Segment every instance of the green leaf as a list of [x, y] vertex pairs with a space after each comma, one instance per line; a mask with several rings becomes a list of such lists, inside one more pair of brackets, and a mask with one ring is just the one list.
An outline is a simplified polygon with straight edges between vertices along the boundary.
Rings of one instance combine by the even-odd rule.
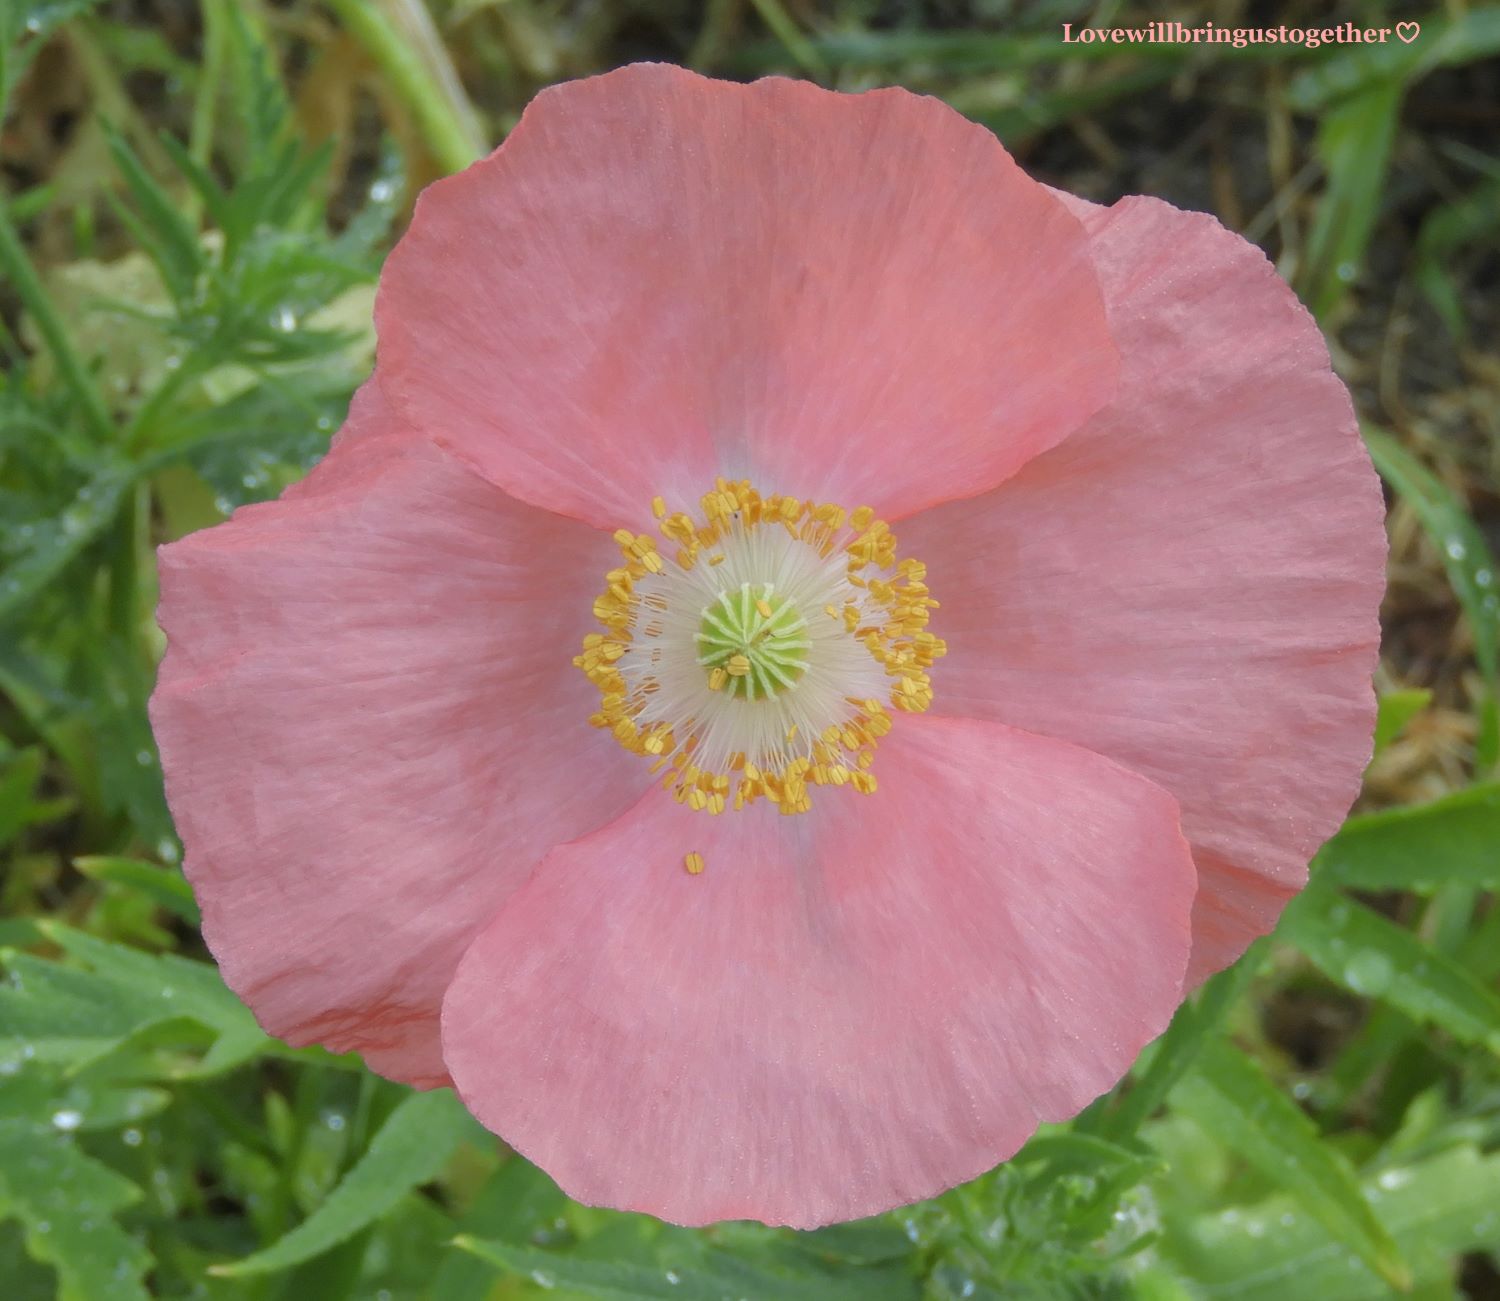
[[66, 800], [40, 800], [35, 798], [35, 792], [41, 778], [44, 756], [41, 748], [32, 748], [20, 752], [0, 770], [0, 848], [4, 847], [28, 826], [59, 818], [71, 808], [71, 802]]
[[1488, 889], [1500, 889], [1500, 785], [1490, 784], [1474, 787], [1422, 805], [1393, 809], [1351, 818], [1320, 852], [1315, 870], [1322, 879], [1355, 889], [1433, 891], [1452, 882]]
[[156, 182], [121, 135], [111, 127], [105, 126], [107, 145], [141, 213], [139, 218], [120, 206], [117, 211], [156, 266], [164, 284], [178, 301], [190, 299], [203, 263], [203, 252], [195, 226], [182, 213], [182, 204]]
[[107, 462], [55, 519], [34, 525], [29, 545], [0, 574], [0, 624], [23, 608], [113, 521], [125, 492], [134, 480], [137, 472], [129, 466], [112, 466]]
[[1295, 1198], [1303, 1209], [1393, 1287], [1405, 1287], [1410, 1274], [1394, 1241], [1376, 1217], [1345, 1158], [1322, 1140], [1316, 1126], [1294, 1101], [1281, 1091], [1252, 1059], [1222, 1040], [1206, 1042], [1193, 1072], [1180, 1081], [1173, 1093], [1175, 1105], [1253, 1168]]
[[0, 5], [0, 120], [4, 120], [9, 94], [32, 58], [58, 26], [87, 12], [98, 4], [100, 0], [5, 0]]
[[1463, 504], [1437, 476], [1388, 433], [1367, 425], [1362, 432], [1378, 471], [1403, 500], [1411, 504], [1441, 556], [1450, 581], [1470, 624], [1476, 660], [1487, 684], [1487, 695], [1481, 706], [1481, 733], [1477, 747], [1479, 767], [1486, 770], [1500, 758], [1500, 631], [1500, 568], [1487, 540]]
[[915, 1298], [915, 1283], [884, 1270], [834, 1272], [815, 1269], [810, 1260], [801, 1274], [766, 1267], [707, 1246], [687, 1253], [689, 1260], [652, 1266], [632, 1262], [586, 1259], [518, 1244], [459, 1235], [453, 1242], [508, 1275], [527, 1278], [544, 1288], [555, 1289], [595, 1301], [723, 1301], [727, 1297], [804, 1298], [808, 1301], [879, 1301], [883, 1298]]
[[1286, 910], [1277, 934], [1292, 944], [1331, 979], [1358, 994], [1380, 999], [1416, 1020], [1445, 1030], [1463, 1042], [1481, 1045], [1500, 1053], [1500, 1001], [1456, 961], [1370, 908], [1345, 897], [1326, 882], [1306, 889]]
[[148, 1252], [113, 1220], [116, 1213], [140, 1199], [137, 1187], [79, 1150], [72, 1138], [50, 1126], [6, 1116], [0, 1119], [0, 1218], [18, 1219], [25, 1228], [27, 1254], [57, 1269], [60, 1301], [147, 1301], [142, 1279], [151, 1262]]
[[1133, 1076], [1130, 1087], [1114, 1111], [1092, 1111], [1079, 1121], [1081, 1127], [1118, 1141], [1130, 1138], [1164, 1101], [1176, 1083], [1192, 1065], [1204, 1040], [1218, 1029], [1230, 1007], [1236, 1003], [1260, 964], [1260, 949], [1258, 945], [1230, 968], [1212, 977], [1193, 1001], [1182, 1004], [1167, 1030], [1150, 1049], [1145, 1067]]
[[1385, 42], [1350, 46], [1332, 56], [1319, 59], [1293, 79], [1286, 93], [1287, 102], [1300, 111], [1314, 113], [1367, 88], [1373, 82], [1395, 81], [1408, 85], [1437, 67], [1458, 65], [1500, 54], [1500, 9], [1479, 8], [1449, 19], [1432, 12], [1423, 16], [1420, 36], [1408, 45], [1388, 38]]
[[159, 1027], [196, 1025], [207, 1031], [211, 1046], [196, 1067], [173, 1068], [175, 1077], [211, 1075], [234, 1067], [272, 1046], [247, 1009], [225, 986], [214, 967], [172, 955], [153, 955], [105, 941], [50, 920], [36, 923], [46, 937], [86, 966], [74, 966], [19, 953], [6, 960], [13, 982], [0, 988], [0, 1054], [21, 1051], [40, 1060], [64, 1063], [79, 1071]]
[[[1366, 1301], [1387, 1293], [1379, 1278], [1290, 1199], [1282, 1195], [1250, 1208], [1236, 1208], [1173, 1225], [1166, 1249], [1179, 1269], [1194, 1281], [1193, 1295], [1204, 1301], [1285, 1301], [1289, 1298], [1315, 1298], [1319, 1301]], [[1413, 1164], [1392, 1167], [1363, 1179], [1363, 1193], [1375, 1207], [1412, 1269], [1414, 1287], [1431, 1287], [1451, 1280], [1456, 1258], [1469, 1251], [1500, 1248], [1500, 1155], [1482, 1156], [1466, 1145]]]
[[484, 1132], [449, 1090], [412, 1094], [396, 1108], [365, 1153], [328, 1197], [308, 1218], [268, 1248], [233, 1263], [212, 1267], [213, 1274], [233, 1277], [280, 1272], [318, 1256], [353, 1236], [388, 1212], [407, 1192], [433, 1179], [463, 1141], [480, 1139]]
[[1374, 750], [1377, 755], [1401, 734], [1407, 725], [1430, 705], [1433, 697], [1432, 691], [1423, 687], [1382, 693], [1378, 700], [1378, 711], [1374, 742]]
[[1414, 277], [1456, 340], [1467, 342], [1468, 325], [1460, 277], [1453, 275], [1458, 253], [1470, 247], [1477, 253], [1493, 244], [1500, 232], [1500, 175], [1489, 175], [1467, 194], [1435, 208], [1424, 220], [1417, 238]]
[[1316, 149], [1328, 179], [1308, 240], [1302, 280], [1307, 303], [1321, 321], [1337, 306], [1361, 269], [1367, 244], [1387, 196], [1386, 175], [1398, 119], [1404, 83], [1394, 79], [1374, 82], [1326, 113], [1319, 125]]
[[178, 870], [135, 859], [107, 856], [85, 856], [74, 859], [74, 866], [87, 877], [141, 893], [172, 913], [195, 926], [200, 924], [201, 918], [191, 887]]
[[[513, 1242], [525, 1242], [557, 1221], [569, 1204], [566, 1197], [547, 1174], [517, 1155], [506, 1159], [477, 1195], [461, 1221], [461, 1230], [472, 1238], [500, 1237]], [[493, 1273], [483, 1261], [468, 1253], [449, 1252], [444, 1255], [432, 1280], [431, 1295], [444, 1301], [487, 1301], [494, 1289]]]

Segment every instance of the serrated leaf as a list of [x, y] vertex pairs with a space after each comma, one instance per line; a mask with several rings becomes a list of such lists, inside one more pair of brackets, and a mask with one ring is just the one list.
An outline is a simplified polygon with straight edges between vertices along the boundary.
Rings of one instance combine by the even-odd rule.
[[104, 127], [109, 150], [141, 214], [140, 219], [122, 207], [116, 209], [157, 268], [163, 283], [179, 302], [190, 298], [203, 263], [203, 252], [195, 226], [183, 215], [180, 203], [157, 183], [125, 140], [112, 126]]
[[[1193, 1295], [1204, 1301], [1283, 1301], [1296, 1296], [1324, 1301], [1364, 1301], [1386, 1294], [1381, 1281], [1337, 1239], [1332, 1240], [1291, 1198], [1276, 1197], [1250, 1208], [1235, 1208], [1176, 1226], [1168, 1241], [1168, 1252], [1181, 1272], [1194, 1280]], [[1471, 1147], [1460, 1147], [1418, 1163], [1391, 1168], [1363, 1179], [1363, 1193], [1375, 1206], [1412, 1269], [1414, 1287], [1430, 1287], [1451, 1280], [1455, 1259], [1467, 1251], [1500, 1249], [1500, 1155], [1481, 1156]]]
[[9, 1117], [0, 1119], [0, 1218], [18, 1219], [25, 1228], [27, 1254], [57, 1270], [60, 1301], [148, 1301], [142, 1280], [152, 1261], [147, 1250], [114, 1222], [114, 1215], [140, 1198], [135, 1185], [80, 1151], [72, 1139], [47, 1126]]
[[228, 1069], [269, 1048], [271, 1043], [211, 966], [172, 955], [152, 955], [102, 940], [52, 921], [39, 921], [37, 926], [48, 939], [87, 966], [77, 967], [22, 953], [7, 960], [12, 983], [0, 987], [0, 1054], [24, 1050], [41, 1060], [62, 1062], [76, 1070], [92, 1064], [156, 1027], [185, 1023], [208, 1030], [211, 1046], [196, 1068], [173, 1071], [177, 1075], [207, 1075]]
[[1500, 889], [1500, 785], [1492, 784], [1474, 787], [1426, 804], [1352, 817], [1320, 852], [1315, 870], [1321, 879], [1356, 889], [1432, 891], [1452, 882], [1487, 889]]
[[1212, 1039], [1203, 1046], [1193, 1072], [1183, 1078], [1172, 1093], [1174, 1103], [1201, 1127], [1298, 1202], [1303, 1210], [1393, 1287], [1404, 1287], [1410, 1277], [1395, 1242], [1375, 1215], [1346, 1159], [1323, 1140], [1311, 1119], [1270, 1080], [1259, 1065], [1227, 1042]]
[[1277, 934], [1295, 946], [1329, 978], [1360, 995], [1381, 999], [1421, 1023], [1437, 1026], [1463, 1042], [1481, 1045], [1500, 1053], [1500, 1000], [1458, 963], [1367, 906], [1343, 896], [1327, 882], [1311, 886], [1287, 908]]
[[105, 465], [57, 517], [34, 525], [29, 544], [0, 573], [0, 624], [24, 607], [76, 557], [115, 517], [126, 489], [134, 482], [137, 472], [133, 467]]
[[235, 1277], [281, 1272], [332, 1249], [383, 1216], [408, 1192], [434, 1178], [463, 1140], [482, 1138], [484, 1132], [449, 1090], [409, 1095], [381, 1128], [362, 1157], [316, 1210], [304, 1221], [271, 1246], [237, 1262], [213, 1267], [212, 1274]]

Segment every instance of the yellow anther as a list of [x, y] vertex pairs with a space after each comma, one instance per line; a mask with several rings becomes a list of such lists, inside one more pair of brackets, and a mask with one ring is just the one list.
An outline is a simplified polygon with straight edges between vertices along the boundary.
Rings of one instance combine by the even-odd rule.
[[[780, 494], [761, 495], [748, 481], [719, 477], [701, 499], [701, 517], [669, 511], [664, 497], [652, 497], [650, 507], [664, 550], [653, 537], [621, 528], [612, 535], [620, 554], [592, 608], [602, 630], [588, 633], [573, 661], [599, 692], [599, 708], [587, 718], [591, 725], [611, 732], [623, 747], [643, 756], [675, 800], [695, 810], [717, 813], [767, 799], [783, 814], [801, 813], [811, 806], [813, 788], [849, 785], [866, 794], [875, 791], [874, 752], [901, 713], [926, 711], [934, 701], [930, 668], [948, 648], [926, 625], [937, 605], [926, 582], [927, 568], [918, 560], [897, 557], [895, 536], [867, 505], [855, 510]], [[673, 653], [705, 654], [698, 644], [680, 648], [671, 639], [683, 636], [681, 571], [693, 569], [701, 558], [715, 568], [738, 556], [747, 536], [761, 527], [782, 530], [834, 578], [813, 642], [802, 632], [802, 647], [822, 638], [850, 638], [890, 681], [888, 696], [847, 696], [822, 702], [829, 715], [805, 729], [783, 718], [781, 732], [760, 730], [755, 752], [725, 752], [724, 735], [690, 713], [669, 670]], [[785, 638], [789, 649], [807, 622], [792, 626], [785, 599], [771, 596], [767, 584], [740, 609], [741, 633], [707, 672], [708, 688], [720, 693], [746, 678], [727, 736], [732, 740], [741, 709], [764, 709], [775, 697], [757, 658], [766, 653], [770, 673], [786, 666], [786, 651], [767, 650]], [[689, 872], [702, 872], [701, 854], [685, 859]]]

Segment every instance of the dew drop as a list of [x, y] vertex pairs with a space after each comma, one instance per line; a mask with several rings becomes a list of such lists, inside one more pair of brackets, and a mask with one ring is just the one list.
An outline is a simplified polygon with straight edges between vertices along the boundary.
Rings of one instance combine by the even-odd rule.
[[1354, 992], [1373, 997], [1388, 990], [1395, 975], [1395, 968], [1391, 964], [1391, 958], [1372, 950], [1352, 957], [1344, 968], [1344, 980]]
[[60, 1109], [51, 1116], [51, 1122], [56, 1129], [65, 1132], [76, 1130], [83, 1122], [84, 1117], [77, 1109]]

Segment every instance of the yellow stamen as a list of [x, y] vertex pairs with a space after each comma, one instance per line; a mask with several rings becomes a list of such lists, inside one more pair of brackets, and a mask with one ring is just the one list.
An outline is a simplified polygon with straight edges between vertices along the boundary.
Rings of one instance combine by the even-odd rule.
[[[891, 682], [887, 697], [845, 696], [836, 714], [803, 738], [794, 723], [775, 747], [753, 756], [738, 751], [720, 759], [699, 745], [706, 734], [692, 717], [671, 716], [670, 683], [656, 675], [664, 637], [672, 636], [672, 578], [655, 538], [621, 528], [613, 534], [621, 560], [607, 575], [592, 610], [603, 630], [587, 634], [573, 662], [600, 691], [599, 709], [588, 717], [591, 725], [611, 731], [622, 747], [644, 756], [678, 803], [713, 814], [768, 799], [785, 815], [808, 810], [812, 788], [846, 786], [868, 795], [877, 789], [872, 768], [877, 741], [891, 731], [900, 714], [926, 711], [934, 701], [930, 667], [946, 653], [946, 643], [927, 629], [930, 612], [936, 608], [921, 561], [897, 556], [895, 535], [868, 505], [854, 510], [777, 494], [761, 496], [748, 481], [719, 478], [701, 500], [701, 518], [670, 510], [664, 497], [652, 497], [651, 513], [679, 570], [692, 570], [701, 557], [712, 567], [726, 563], [725, 545], [758, 528], [777, 528], [827, 562], [843, 551], [846, 596], [822, 607], [833, 626], [821, 625], [818, 636], [847, 636], [867, 651]], [[743, 607], [765, 621], [745, 647], [708, 670], [708, 687], [722, 693], [733, 680], [755, 682], [736, 698], [736, 707], [761, 708], [773, 686], [751, 660], [786, 632], [770, 626], [781, 610], [767, 586]], [[690, 874], [703, 872], [702, 856], [694, 852], [685, 861]], [[768, 661], [772, 669], [787, 667], [786, 651]]]

